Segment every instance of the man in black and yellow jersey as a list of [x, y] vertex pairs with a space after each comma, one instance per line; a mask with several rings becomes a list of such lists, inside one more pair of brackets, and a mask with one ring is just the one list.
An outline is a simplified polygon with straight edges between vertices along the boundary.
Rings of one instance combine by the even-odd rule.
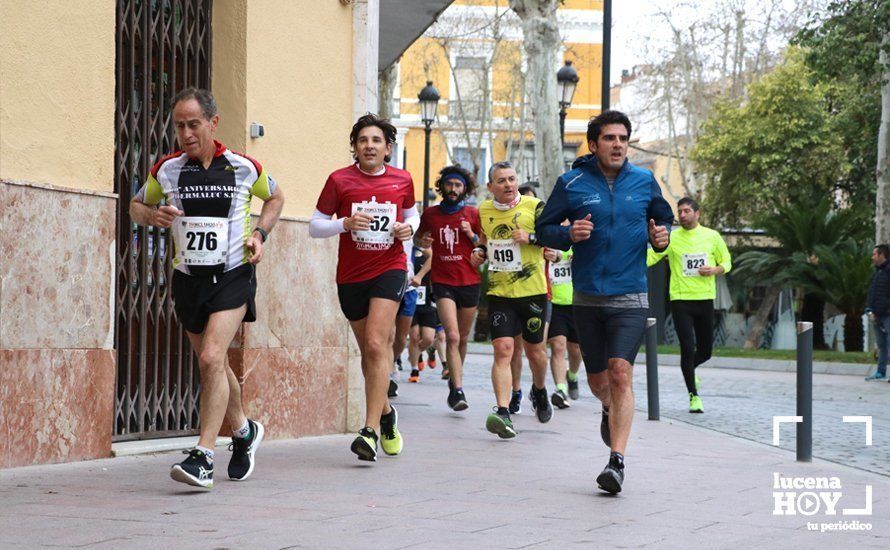
[[552, 411], [545, 386], [547, 359], [545, 343], [545, 312], [547, 305], [547, 275], [542, 250], [536, 243], [534, 229], [536, 219], [545, 205], [540, 199], [518, 194], [517, 172], [509, 162], [503, 161], [494, 164], [489, 171], [488, 188], [494, 198], [482, 202], [479, 208], [481, 224], [486, 243], [473, 251], [473, 263], [479, 265], [487, 257], [489, 264], [488, 298], [490, 330], [494, 351], [492, 378], [497, 405], [486, 421], [486, 429], [502, 438], [511, 438], [516, 435], [509, 413], [512, 385], [511, 362], [515, 336], [522, 334], [525, 352], [531, 366], [533, 381], [530, 394], [535, 412], [540, 422], [545, 423], [551, 419]]
[[[244, 415], [239, 382], [227, 361], [227, 351], [241, 323], [255, 321], [256, 264], [262, 259], [265, 240], [279, 218], [284, 201], [282, 192], [257, 161], [245, 155], [233, 152], [213, 139], [219, 119], [214, 98], [208, 90], [187, 88], [175, 96], [172, 102], [172, 117], [180, 150], [161, 158], [152, 169], [144, 185], [130, 203], [130, 216], [134, 223], [168, 229], [175, 244], [174, 270], [172, 288], [176, 313], [198, 358], [200, 371], [200, 435], [197, 447], [186, 452], [189, 457], [172, 467], [170, 474], [175, 481], [212, 489], [215, 441], [225, 417], [233, 427], [232, 456], [228, 466], [229, 479], [243, 481], [254, 471], [256, 451], [264, 436], [264, 426]], [[253, 196], [264, 201], [258, 222], [252, 226], [250, 207]]]

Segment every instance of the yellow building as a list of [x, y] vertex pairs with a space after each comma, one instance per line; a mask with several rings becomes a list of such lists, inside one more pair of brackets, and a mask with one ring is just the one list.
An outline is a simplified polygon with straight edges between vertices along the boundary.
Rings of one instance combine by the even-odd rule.
[[[432, 81], [442, 97], [431, 137], [430, 180], [432, 184], [438, 171], [445, 165], [457, 162], [471, 170], [475, 162], [479, 182], [484, 185], [486, 168], [493, 162], [508, 159], [514, 162], [523, 181], [537, 178], [531, 112], [522, 92], [526, 65], [522, 45], [522, 31], [518, 17], [509, 8], [506, 0], [457, 0], [441, 14], [436, 23], [406, 51], [399, 61], [392, 109], [394, 122], [399, 129], [399, 142], [393, 163], [410, 171], [414, 177], [418, 200], [422, 194], [424, 158], [424, 133], [417, 96], [427, 81]], [[602, 37], [603, 2], [597, 0], [566, 0], [557, 12], [563, 42], [559, 63], [553, 67], [553, 79], [565, 60], [573, 62], [580, 80], [566, 119], [565, 154], [567, 166], [577, 155], [588, 153], [585, 136], [587, 121], [601, 111]]]
[[[197, 363], [174, 313], [169, 288], [171, 245], [166, 231], [137, 227], [129, 220], [128, 203], [155, 160], [176, 147], [170, 116], [170, 98], [187, 85], [211, 88], [217, 99], [220, 117], [218, 137], [226, 146], [259, 159], [283, 190], [287, 203], [258, 267], [257, 323], [245, 324], [229, 351], [229, 361], [242, 382], [246, 411], [278, 438], [356, 430], [364, 408], [360, 366], [349, 328], [335, 304], [336, 239], [311, 241], [305, 225], [328, 173], [352, 162], [347, 136], [357, 115], [377, 109], [379, 0], [312, 1], [262, 0], [95, 1], [91, 2], [0, 0], [0, 468], [110, 456], [115, 445], [131, 440], [195, 434], [199, 416]], [[318, 296], [333, 296], [330, 308], [318, 308]], [[264, 126], [264, 137], [252, 137], [254, 122]], [[426, 25], [403, 31], [416, 37]]]

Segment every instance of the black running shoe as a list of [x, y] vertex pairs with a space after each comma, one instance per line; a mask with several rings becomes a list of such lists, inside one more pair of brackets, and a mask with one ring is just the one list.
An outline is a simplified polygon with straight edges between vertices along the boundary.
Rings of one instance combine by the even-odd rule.
[[552, 417], [553, 410], [548, 400], [546, 388], [536, 389], [533, 384], [530, 393], [530, 399], [532, 403], [532, 410], [536, 413], [538, 420], [542, 423], [548, 423]]
[[603, 408], [602, 411], [602, 416], [600, 430], [602, 439], [604, 443], [607, 447], [611, 448], [611, 440], [609, 422], [609, 413], [607, 409]]
[[171, 469], [170, 474], [171, 478], [179, 482], [194, 486], [201, 487], [209, 489], [213, 487], [213, 467], [203, 452], [197, 449], [185, 450], [182, 452], [189, 455], [185, 460], [180, 463], [174, 465]]
[[357, 455], [360, 460], [369, 461], [376, 461], [378, 437], [372, 428], [366, 426], [359, 431], [351, 446], [351, 451]]
[[621, 492], [625, 475], [624, 470], [624, 465], [618, 463], [615, 459], [610, 459], [609, 463], [596, 479], [599, 488], [613, 495]]
[[388, 397], [392, 398], [398, 396], [398, 385], [395, 380], [391, 379], [389, 380], [388, 393]]
[[573, 400], [579, 400], [579, 386], [577, 378], [573, 382], [570, 378], [568, 381], [568, 391], [569, 397]]
[[248, 419], [248, 423], [250, 428], [250, 433], [248, 438], [232, 438], [232, 442], [229, 448], [233, 453], [228, 466], [228, 475], [231, 480], [241, 481], [247, 479], [252, 473], [256, 464], [255, 454], [264, 436], [264, 428], [262, 424]]
[[462, 389], [458, 390], [450, 387], [450, 380], [449, 385], [450, 389], [447, 401], [449, 407], [455, 411], [462, 411], [468, 409], [468, 404], [464, 393]]
[[521, 404], [523, 393], [521, 389], [513, 391], [509, 405], [509, 414], [521, 414]]
[[561, 389], [557, 389], [551, 396], [551, 403], [558, 408], [561, 409], [569, 408], [571, 406], [568, 398], [566, 394]]

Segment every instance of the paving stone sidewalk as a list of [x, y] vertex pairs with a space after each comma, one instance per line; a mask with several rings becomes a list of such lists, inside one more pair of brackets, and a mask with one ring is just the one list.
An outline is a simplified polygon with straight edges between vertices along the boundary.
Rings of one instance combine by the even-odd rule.
[[[527, 409], [515, 419], [520, 435], [512, 441], [497, 440], [482, 427], [493, 398], [487, 379], [490, 357], [471, 355], [466, 386], [471, 408], [462, 414], [448, 411], [445, 404], [446, 387], [436, 371], [425, 371], [420, 384], [404, 384], [396, 401], [407, 446], [401, 457], [383, 457], [375, 464], [359, 463], [348, 450], [351, 435], [264, 443], [255, 475], [244, 483], [229, 482], [223, 475], [229, 454], [220, 447], [215, 488], [206, 493], [171, 482], [166, 471], [182, 454], [170, 453], [0, 471], [0, 548], [76, 547], [85, 548], [411, 548], [550, 548], [563, 546], [689, 548], [781, 547], [786, 548], [890, 547], [890, 483], [887, 477], [819, 460], [809, 464], [796, 463], [791, 452], [668, 419], [653, 423], [638, 413], [630, 444], [625, 492], [614, 498], [597, 491], [593, 480], [606, 462], [608, 452], [600, 440], [598, 405], [587, 396], [542, 426]], [[773, 476], [838, 476], [844, 487], [839, 507], [861, 507], [866, 485], [872, 485], [872, 516], [773, 515]], [[807, 526], [855, 521], [872, 524], [871, 531], [816, 532]]]
[[[751, 369], [702, 366], [697, 371], [704, 382], [700, 394], [705, 407], [705, 414], [689, 414], [688, 397], [679, 367], [666, 365], [666, 356], [660, 356], [659, 375], [660, 415], [768, 445], [772, 444], [772, 417], [796, 415], [796, 372], [767, 370], [785, 362], [766, 360], [749, 360]], [[890, 384], [885, 381], [866, 382], [861, 375], [813, 374], [813, 456], [890, 476]], [[641, 355], [635, 367], [634, 383], [638, 410], [648, 413], [645, 359]], [[861, 423], [844, 423], [843, 416], [872, 416], [873, 445], [865, 446], [865, 426]], [[794, 424], [784, 424], [781, 429], [781, 447], [794, 452], [796, 443]], [[491, 363], [487, 352], [476, 359], [481, 363]], [[488, 384], [484, 372], [477, 384]], [[476, 345], [475, 350], [486, 352], [491, 349]]]

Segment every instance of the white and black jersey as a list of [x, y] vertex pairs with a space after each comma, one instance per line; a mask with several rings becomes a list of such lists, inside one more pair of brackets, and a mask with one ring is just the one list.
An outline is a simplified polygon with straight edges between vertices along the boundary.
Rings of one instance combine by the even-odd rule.
[[216, 141], [216, 151], [209, 166], [205, 169], [200, 160], [190, 158], [180, 150], [159, 160], [152, 169], [146, 181], [135, 198], [147, 205], [157, 205], [163, 202], [184, 212], [183, 216], [176, 218], [171, 228], [175, 246], [174, 268], [188, 275], [206, 276], [226, 272], [248, 262], [250, 254], [244, 244], [252, 232], [250, 215], [251, 199], [255, 196], [266, 201], [275, 191], [275, 181], [265, 173], [259, 162], [245, 155], [231, 151]]

